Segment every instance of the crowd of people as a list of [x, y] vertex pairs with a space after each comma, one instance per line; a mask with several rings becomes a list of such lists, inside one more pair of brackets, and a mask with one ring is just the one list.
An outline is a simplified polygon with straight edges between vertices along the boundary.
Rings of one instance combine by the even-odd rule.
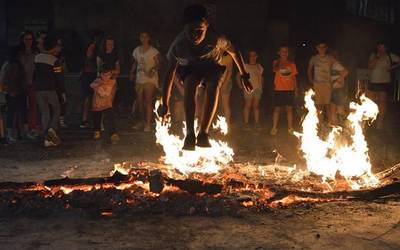
[[[248, 50], [245, 62], [240, 53], [229, 40], [208, 30], [207, 13], [203, 6], [196, 5], [186, 8], [184, 15], [185, 28], [174, 40], [166, 56], [168, 63], [165, 80], [159, 78], [161, 54], [151, 43], [150, 32], [141, 32], [139, 39], [141, 44], [132, 51], [132, 65], [129, 72], [129, 80], [134, 84], [135, 98], [132, 109], [136, 119], [133, 129], [151, 132], [154, 117], [153, 108], [157, 89], [163, 87], [163, 104], [158, 112], [163, 118], [171, 112], [173, 121], [178, 122], [186, 121], [187, 134], [184, 149], [193, 150], [195, 145], [209, 147], [208, 131], [216, 110], [218, 100], [228, 125], [232, 124], [230, 99], [232, 87], [235, 81], [243, 92], [243, 131], [260, 130], [260, 102], [263, 95], [265, 74], [273, 74], [273, 97], [273, 110], [270, 133], [273, 137], [278, 134], [280, 112], [286, 111], [288, 134], [293, 134], [295, 128], [293, 111], [299, 91], [296, 76], [298, 72], [288, 44], [277, 47], [277, 59], [273, 60], [271, 70], [267, 70], [258, 62], [259, 52], [253, 49]], [[52, 147], [60, 144], [59, 129], [65, 127], [64, 115], [66, 111], [67, 99], [63, 74], [66, 70], [65, 58], [62, 51], [63, 41], [55, 35], [41, 32], [36, 35], [32, 32], [26, 31], [21, 34], [18, 46], [9, 49], [8, 58], [1, 68], [0, 81], [0, 139], [2, 144], [14, 143], [18, 140], [36, 140], [41, 137], [44, 147]], [[80, 127], [84, 129], [93, 128], [95, 141], [102, 138], [111, 143], [117, 143], [120, 139], [117, 131], [113, 106], [121, 68], [114, 38], [107, 35], [101, 42], [91, 41], [86, 48], [85, 58], [79, 79], [82, 95], [82, 119]], [[320, 116], [320, 120], [332, 125], [339, 125], [345, 118], [348, 100], [346, 78], [349, 72], [339, 59], [336, 51], [328, 50], [328, 43], [320, 40], [316, 45], [316, 54], [310, 58], [306, 74], [315, 92], [315, 100]], [[383, 128], [386, 106], [386, 94], [390, 91], [391, 71], [399, 65], [400, 58], [387, 50], [385, 43], [379, 41], [376, 52], [372, 53], [369, 60], [370, 79], [366, 93], [379, 104], [380, 113], [377, 128]], [[200, 118], [200, 131], [196, 139], [194, 124], [195, 117]], [[233, 65], [237, 65], [238, 71], [237, 75], [233, 75]], [[173, 109], [169, 108], [169, 99], [173, 99]]]

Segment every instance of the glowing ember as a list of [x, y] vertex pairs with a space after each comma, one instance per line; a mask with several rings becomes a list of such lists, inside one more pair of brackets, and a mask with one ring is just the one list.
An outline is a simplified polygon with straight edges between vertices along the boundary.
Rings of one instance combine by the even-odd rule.
[[371, 165], [368, 153], [368, 146], [363, 133], [363, 121], [374, 120], [378, 113], [378, 108], [375, 103], [363, 95], [360, 99], [361, 104], [354, 103], [350, 103], [350, 113], [347, 118], [348, 128], [350, 135], [346, 142], [343, 142], [343, 127], [336, 127], [332, 129], [326, 139], [321, 138], [318, 134], [318, 123], [319, 123], [317, 110], [312, 99], [314, 93], [311, 89], [306, 93], [305, 100], [305, 107], [309, 110], [302, 124], [303, 134], [297, 133], [295, 134], [301, 138], [301, 149], [304, 153], [308, 171], [322, 176], [324, 180], [331, 179], [335, 179], [336, 174], [339, 174], [347, 179], [353, 189], [358, 189], [362, 187], [372, 187], [378, 185], [378, 179], [371, 173]]
[[[195, 151], [182, 151], [183, 139], [176, 135], [170, 134], [169, 130], [171, 125], [169, 121], [164, 124], [163, 125], [162, 120], [155, 111], [157, 117], [156, 120], [156, 135], [157, 143], [162, 146], [165, 154], [163, 158], [164, 163], [173, 167], [183, 174], [187, 175], [191, 173], [217, 173], [223, 165], [227, 164], [233, 160], [234, 151], [228, 146], [226, 142], [211, 139], [210, 142], [212, 146], [211, 148], [202, 148], [196, 147]], [[224, 117], [218, 117], [217, 123], [213, 127], [220, 130], [223, 134], [227, 134], [227, 125]], [[154, 109], [157, 110], [160, 104], [158, 101]], [[186, 130], [184, 127], [183, 131], [185, 135]]]

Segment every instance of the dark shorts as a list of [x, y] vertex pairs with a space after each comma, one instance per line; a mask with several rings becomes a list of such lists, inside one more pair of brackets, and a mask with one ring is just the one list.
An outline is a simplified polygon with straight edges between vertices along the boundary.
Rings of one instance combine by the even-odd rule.
[[345, 105], [347, 100], [345, 88], [340, 88], [338, 89], [332, 89], [332, 93], [331, 102], [336, 105], [341, 106]]
[[385, 92], [387, 93], [391, 91], [392, 89], [392, 87], [390, 83], [373, 83], [369, 82], [367, 86], [369, 91], [376, 92]]
[[82, 95], [85, 100], [87, 97], [91, 97], [93, 94], [93, 90], [90, 86], [90, 84], [97, 78], [96, 73], [82, 73], [81, 77], [80, 78]]
[[273, 106], [277, 107], [286, 106], [294, 106], [295, 102], [295, 98], [294, 91], [274, 91], [274, 93]]
[[209, 84], [216, 85], [220, 84], [223, 75], [225, 71], [226, 67], [212, 62], [202, 62], [186, 66], [178, 66], [177, 71], [178, 76], [184, 83], [188, 75], [198, 79], [198, 83], [205, 86]]

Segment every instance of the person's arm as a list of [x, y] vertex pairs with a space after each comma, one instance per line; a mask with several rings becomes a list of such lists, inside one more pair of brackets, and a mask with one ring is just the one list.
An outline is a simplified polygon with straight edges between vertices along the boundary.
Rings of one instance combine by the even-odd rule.
[[230, 45], [226, 48], [226, 51], [230, 54], [238, 69], [240, 74], [240, 81], [243, 88], [246, 92], [251, 92], [253, 89], [253, 87], [249, 80], [250, 77], [248, 73], [246, 72], [243, 59], [239, 51], [238, 52], [232, 44], [228, 44]]
[[279, 72], [280, 67], [279, 62], [278, 60], [274, 60], [273, 63], [273, 71], [274, 73]]
[[165, 122], [169, 111], [169, 103], [174, 80], [175, 77], [178, 64], [176, 61], [171, 62], [171, 60], [168, 64], [166, 73], [163, 87], [162, 92], [162, 106], [160, 106], [160, 108], [158, 112], [159, 116], [163, 118], [163, 123]]
[[391, 65], [390, 70], [392, 70], [400, 66], [400, 59], [397, 55], [391, 54], [390, 55], [392, 59], [393, 64]]
[[63, 68], [58, 59], [54, 64], [53, 69], [55, 76], [56, 82], [56, 86], [57, 92], [61, 93], [64, 103], [66, 103], [66, 97], [64, 79]]
[[115, 64], [115, 68], [112, 72], [112, 73], [115, 79], [116, 78], [119, 76], [120, 72], [120, 64], [118, 60]]
[[131, 69], [130, 68], [129, 80], [133, 82], [134, 80], [135, 82], [136, 74], [137, 63], [134, 57], [133, 60], [133, 61]]
[[379, 56], [376, 54], [372, 54], [369, 59], [368, 65], [368, 69], [370, 69], [370, 70], [374, 68], [379, 60]]

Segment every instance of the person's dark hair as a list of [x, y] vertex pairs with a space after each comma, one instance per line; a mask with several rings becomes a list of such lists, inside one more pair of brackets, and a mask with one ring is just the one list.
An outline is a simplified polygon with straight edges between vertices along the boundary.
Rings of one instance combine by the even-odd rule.
[[190, 23], [199, 22], [203, 20], [208, 18], [208, 14], [207, 10], [203, 5], [199, 4], [192, 4], [194, 5], [189, 5], [189, 6], [185, 8], [183, 15], [183, 23], [186, 24]]
[[48, 34], [44, 40], [43, 46], [46, 51], [53, 49], [57, 44], [58, 46], [58, 42], [59, 38], [58, 38], [54, 35], [52, 35]]
[[86, 54], [88, 50], [88, 49], [93, 43], [95, 46], [95, 48], [93, 52], [93, 57], [96, 58], [97, 56], [97, 46], [96, 41], [93, 40], [88, 43], [87, 44], [85, 48], [84, 53], [85, 58], [86, 58]]
[[32, 46], [31, 50], [34, 51], [38, 50], [37, 49], [37, 44], [34, 33], [33, 32], [29, 30], [24, 30], [19, 36], [18, 51], [25, 51], [24, 39], [26, 35], [31, 35], [32, 39]]
[[329, 46], [329, 43], [324, 39], [321, 39], [317, 40], [315, 45], [318, 46], [321, 44], [325, 44], [325, 45]]
[[100, 67], [99, 72], [102, 73], [107, 73], [112, 71], [113, 69], [114, 68], [110, 65], [106, 64], [102, 64]]
[[99, 53], [99, 55], [105, 55], [106, 53], [106, 44], [107, 40], [110, 40], [114, 41], [114, 48], [112, 52], [116, 54], [116, 44], [115, 40], [111, 35], [107, 35], [102, 41], [101, 46]]

